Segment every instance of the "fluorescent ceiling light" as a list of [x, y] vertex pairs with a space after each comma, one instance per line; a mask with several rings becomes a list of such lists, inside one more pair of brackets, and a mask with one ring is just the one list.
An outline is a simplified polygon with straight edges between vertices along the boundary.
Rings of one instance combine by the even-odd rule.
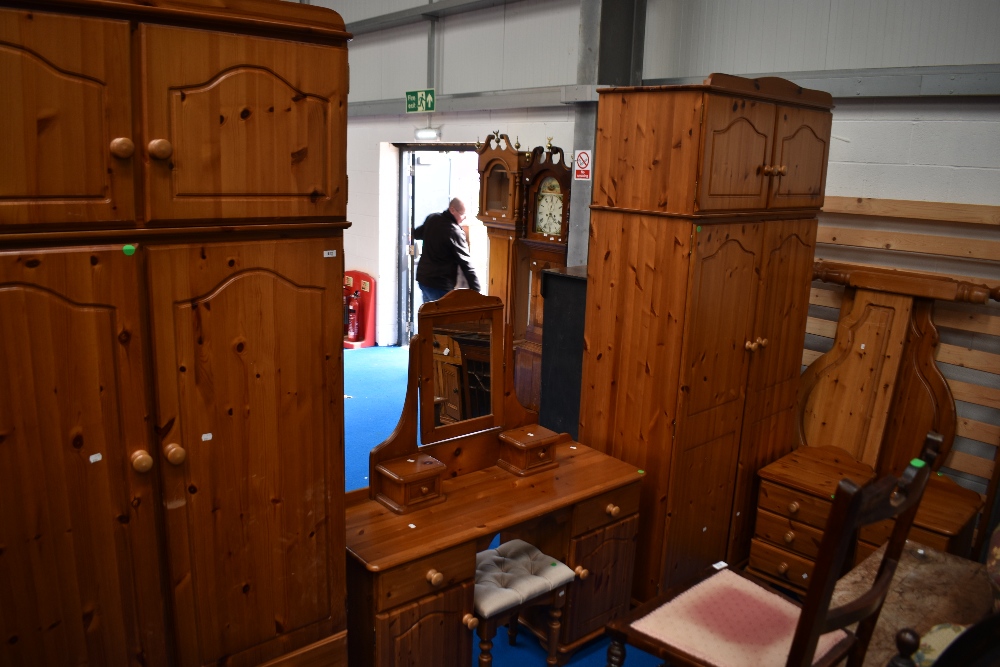
[[426, 127], [428, 128], [417, 128], [414, 135], [416, 140], [436, 140], [440, 139], [441, 133], [440, 128]]

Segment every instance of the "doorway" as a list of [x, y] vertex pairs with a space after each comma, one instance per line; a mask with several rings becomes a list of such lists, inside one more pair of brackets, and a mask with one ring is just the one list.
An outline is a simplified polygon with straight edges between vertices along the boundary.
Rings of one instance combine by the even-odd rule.
[[399, 322], [402, 344], [407, 345], [411, 336], [417, 334], [417, 312], [422, 302], [422, 297], [415, 280], [416, 265], [419, 260], [422, 242], [412, 240], [413, 229], [421, 224], [429, 214], [446, 210], [451, 199], [456, 197], [462, 200], [466, 208], [466, 218], [462, 225], [466, 233], [473, 265], [479, 277], [482, 289], [486, 289], [488, 278], [488, 241], [485, 226], [477, 217], [479, 192], [478, 156], [473, 145], [459, 144], [443, 145], [410, 144], [397, 146], [400, 150], [400, 212], [399, 265], [400, 269]]

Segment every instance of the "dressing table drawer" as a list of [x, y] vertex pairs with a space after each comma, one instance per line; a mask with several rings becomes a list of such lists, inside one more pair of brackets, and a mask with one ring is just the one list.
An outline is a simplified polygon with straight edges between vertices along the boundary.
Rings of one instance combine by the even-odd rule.
[[476, 566], [476, 545], [470, 542], [374, 575], [374, 590], [376, 611], [381, 612], [427, 595], [437, 593], [462, 581], [474, 579]]
[[823, 499], [766, 481], [761, 481], [758, 507], [780, 516], [786, 517], [807, 525], [823, 530], [832, 506], [830, 499]]
[[596, 497], [577, 504], [573, 509], [572, 526], [572, 535], [577, 536], [604, 526], [638, 512], [640, 496], [640, 487], [639, 482], [631, 485], [610, 491]]

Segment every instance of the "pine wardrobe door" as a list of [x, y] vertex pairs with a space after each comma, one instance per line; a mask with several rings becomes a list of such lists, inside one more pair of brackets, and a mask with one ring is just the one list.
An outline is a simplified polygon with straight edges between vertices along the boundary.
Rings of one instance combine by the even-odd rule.
[[130, 33], [127, 22], [0, 9], [0, 208], [0, 232], [31, 226], [71, 229], [93, 227], [95, 223], [126, 224], [134, 220], [133, 143], [131, 118], [129, 49]]
[[150, 249], [149, 275], [158, 427], [164, 499], [167, 548], [180, 665], [256, 665], [345, 630], [345, 531], [343, 502], [342, 257], [340, 237], [318, 239], [175, 245]]
[[0, 252], [0, 611], [0, 662], [6, 665], [167, 665], [156, 517], [155, 462], [150, 452], [144, 342], [140, 320], [139, 255], [125, 256], [119, 248], [91, 247]]

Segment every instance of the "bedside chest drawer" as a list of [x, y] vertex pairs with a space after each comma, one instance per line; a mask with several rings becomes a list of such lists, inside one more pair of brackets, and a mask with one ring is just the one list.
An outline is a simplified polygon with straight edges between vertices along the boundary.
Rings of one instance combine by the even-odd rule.
[[803, 590], [807, 589], [810, 582], [814, 566], [812, 561], [754, 538], [751, 543], [751, 549], [749, 567], [754, 570], [776, 581], [786, 582], [790, 586]]
[[638, 482], [628, 486], [607, 492], [595, 498], [577, 504], [573, 510], [571, 535], [577, 536], [591, 531], [638, 512], [640, 495], [640, 487]]
[[758, 510], [756, 521], [755, 534], [756, 538], [810, 559], [815, 559], [818, 555], [823, 535], [823, 531], [807, 525], [803, 523], [762, 510]]
[[822, 499], [765, 481], [761, 481], [758, 506], [774, 514], [786, 517], [823, 531], [832, 505], [830, 499]]
[[374, 587], [376, 611], [380, 612], [429, 594], [436, 593], [462, 581], [474, 579], [476, 566], [476, 545], [470, 542], [406, 564], [375, 575], [375, 583]]

